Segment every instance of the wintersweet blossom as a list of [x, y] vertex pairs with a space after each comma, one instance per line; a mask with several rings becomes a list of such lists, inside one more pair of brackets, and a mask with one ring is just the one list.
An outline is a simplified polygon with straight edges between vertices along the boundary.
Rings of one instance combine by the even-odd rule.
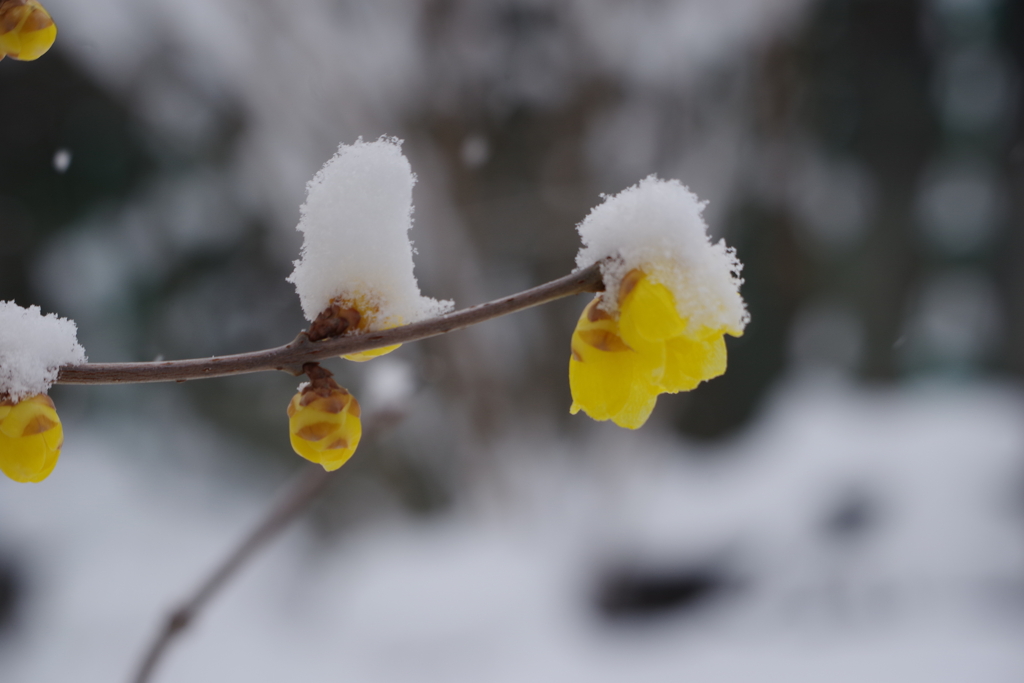
[[34, 60], [46, 53], [55, 41], [57, 29], [49, 13], [35, 0], [0, 0], [0, 60], [7, 56], [17, 60], [26, 61]]
[[359, 404], [349, 392], [335, 382], [328, 372], [318, 367], [309, 373], [312, 378], [311, 382], [302, 386], [299, 391], [292, 399], [287, 409], [291, 445], [297, 454], [310, 461], [322, 465], [326, 471], [336, 470], [351, 458], [359, 443], [362, 433]]
[[654, 282], [640, 270], [633, 270], [625, 277], [619, 290], [618, 319], [601, 308], [604, 299], [600, 294], [586, 307], [572, 336], [569, 374], [573, 401], [570, 411], [573, 415], [582, 410], [595, 420], [611, 420], [621, 427], [636, 429], [645, 423], [653, 409], [659, 394], [692, 390], [701, 382], [724, 374], [726, 366], [725, 330], [704, 330], [692, 335], [686, 333], [687, 322], [678, 314], [672, 294], [665, 286]]
[[749, 318], [738, 292], [740, 263], [722, 241], [711, 244], [701, 214], [704, 204], [677, 181], [664, 181], [651, 177], [598, 205], [578, 228], [584, 243], [576, 263], [582, 267], [601, 261], [606, 290], [585, 307], [572, 336], [569, 375], [573, 400], [570, 413], [583, 411], [595, 420], [609, 420], [633, 430], [645, 424], [660, 394], [691, 390], [701, 383], [726, 372], [725, 335], [740, 336]]
[[46, 395], [40, 394], [15, 402], [9, 399], [0, 400], [0, 471], [16, 482], [38, 482], [48, 477], [56, 465], [63, 442], [63, 429], [52, 400]]

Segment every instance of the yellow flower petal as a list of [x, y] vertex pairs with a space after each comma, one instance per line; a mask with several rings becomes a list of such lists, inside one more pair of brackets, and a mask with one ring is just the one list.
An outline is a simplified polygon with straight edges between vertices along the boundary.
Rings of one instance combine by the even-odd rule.
[[399, 348], [401, 344], [383, 347], [366, 351], [362, 351], [343, 355], [342, 357], [349, 360], [357, 362], [364, 362], [391, 352]]
[[633, 381], [635, 354], [618, 336], [616, 323], [612, 317], [598, 308], [600, 297], [596, 297], [582, 312], [572, 337], [570, 365], [570, 386], [573, 398], [573, 405], [570, 410], [574, 414], [582, 409], [595, 420], [608, 420], [621, 409], [628, 401]]
[[701, 382], [724, 374], [727, 362], [727, 353], [723, 333], [721, 332], [709, 339], [694, 339], [680, 336], [666, 341], [666, 368], [661, 383], [663, 392], [672, 393], [692, 390]]
[[0, 58], [7, 56], [24, 61], [34, 60], [46, 53], [55, 41], [57, 29], [48, 12], [35, 0], [0, 0]]
[[639, 351], [631, 348], [620, 338], [618, 322], [598, 307], [601, 300], [598, 296], [583, 311], [573, 335], [569, 374], [573, 403], [569, 411], [574, 414], [582, 410], [595, 420], [612, 420], [621, 426], [635, 429], [643, 424], [653, 409], [658, 392], [657, 382], [664, 370], [665, 353], [663, 344], [646, 342]]
[[585, 355], [586, 360], [580, 361], [570, 358], [570, 386], [573, 398], [573, 404], [570, 410], [574, 414], [582, 409], [593, 419], [601, 421], [610, 419], [623, 409], [630, 397], [634, 375], [631, 359], [616, 360], [607, 357], [611, 354], [594, 353]]
[[62, 426], [51, 401], [46, 395], [37, 395], [12, 405], [8, 401], [0, 406], [0, 470], [13, 480], [20, 482], [38, 482], [49, 476], [57, 462], [63, 442]]
[[634, 381], [628, 400], [622, 408], [611, 418], [614, 423], [621, 427], [635, 430], [645, 424], [656, 404], [657, 398], [660, 392], [657, 385], [640, 381]]
[[19, 437], [39, 433], [60, 422], [51, 399], [44, 395], [37, 395], [21, 401], [13, 406], [0, 425], [0, 432], [11, 438]]
[[681, 318], [677, 311], [674, 297], [664, 285], [653, 282], [639, 270], [633, 270], [625, 277], [620, 292], [620, 315], [619, 322], [624, 340], [631, 346], [635, 347], [645, 341], [664, 341], [682, 334], [686, 327], [686, 321]]

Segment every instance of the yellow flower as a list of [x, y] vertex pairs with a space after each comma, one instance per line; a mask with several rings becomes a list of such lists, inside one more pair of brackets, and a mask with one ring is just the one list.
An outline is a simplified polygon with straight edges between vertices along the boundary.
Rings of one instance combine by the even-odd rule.
[[[352, 332], [367, 332], [374, 316], [379, 314], [378, 307], [368, 304], [363, 299], [352, 300], [340, 297], [332, 299], [328, 308], [323, 311], [311, 325], [308, 334], [309, 340], [314, 341], [338, 336]], [[343, 358], [357, 362], [364, 362], [391, 352], [402, 346], [399, 344], [342, 355]]]
[[35, 0], [0, 0], [0, 59], [7, 56], [24, 61], [34, 60], [46, 53], [55, 41], [57, 29], [48, 12]]
[[338, 469], [354, 454], [361, 437], [360, 406], [354, 397], [328, 376], [316, 379], [293, 397], [287, 409], [291, 444], [296, 453], [306, 459], [321, 465], [329, 472]]
[[0, 400], [0, 469], [9, 477], [18, 482], [38, 482], [49, 476], [57, 462], [63, 442], [63, 430], [52, 400], [47, 395], [39, 394], [16, 403], [9, 400]]
[[621, 427], [636, 429], [645, 423], [653, 409], [659, 394], [692, 390], [701, 382], [724, 374], [726, 367], [725, 333], [739, 336], [737, 331], [725, 329], [689, 331], [688, 321], [679, 314], [674, 297], [666, 286], [652, 281], [642, 270], [634, 269], [623, 278], [618, 294], [618, 318], [601, 308], [605, 296], [599, 295], [584, 309], [572, 337], [569, 376], [573, 401], [570, 411], [573, 415], [582, 410], [596, 421], [611, 420]]

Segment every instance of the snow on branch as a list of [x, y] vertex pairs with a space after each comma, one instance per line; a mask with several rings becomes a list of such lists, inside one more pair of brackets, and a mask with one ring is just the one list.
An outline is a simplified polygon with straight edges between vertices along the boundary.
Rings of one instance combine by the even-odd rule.
[[57, 379], [59, 369], [63, 366], [84, 363], [86, 359], [85, 351], [77, 340], [77, 328], [74, 322], [51, 313], [43, 316], [38, 306], [23, 308], [11, 301], [0, 301], [0, 393], [15, 402], [27, 397], [44, 393]]

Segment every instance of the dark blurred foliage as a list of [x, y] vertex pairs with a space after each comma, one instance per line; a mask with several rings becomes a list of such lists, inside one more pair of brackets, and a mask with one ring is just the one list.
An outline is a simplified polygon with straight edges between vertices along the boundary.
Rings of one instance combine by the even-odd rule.
[[902, 333], [910, 289], [922, 250], [919, 237], [915, 239], [914, 201], [922, 173], [937, 142], [937, 129], [930, 93], [932, 71], [923, 29], [925, 21], [922, 2], [842, 1], [823, 3], [808, 34], [806, 51], [808, 123], [826, 150], [849, 155], [865, 164], [878, 189], [876, 219], [869, 227], [861, 251], [853, 256], [849, 277], [856, 287], [857, 306], [866, 326], [865, 355], [861, 371], [867, 378], [892, 379], [898, 374], [893, 345]]
[[[737, 114], [743, 168], [713, 229], [735, 246], [742, 261], [752, 322], [743, 338], [729, 340], [730, 371], [689, 394], [662, 398], [654, 417], [693, 437], [714, 438], [732, 434], [755, 416], [767, 392], [793, 362], [793, 339], [807, 312], [821, 301], [851, 311], [854, 332], [831, 328], [832, 335], [859, 336], [845, 369], [866, 380], [889, 382], [923, 371], [953, 367], [967, 372], [1024, 371], [1024, 245], [1022, 189], [1024, 182], [1024, 128], [1021, 124], [1019, 74], [1024, 67], [1024, 12], [1019, 3], [927, 3], [917, 0], [821, 0], [811, 3], [797, 25], [682, 87], [652, 86], [600, 67], [579, 39], [572, 3], [429, 1], [421, 10], [422, 97], [397, 116], [423, 191], [441, 192], [465, 231], [468, 245], [445, 266], [420, 277], [435, 287], [426, 291], [468, 305], [559, 276], [571, 269], [579, 240], [572, 228], [604, 192], [616, 192], [640, 178], [619, 172], [616, 158], [594, 160], [592, 146], [598, 124], [636, 105], [656, 113], [628, 123], [649, 129], [654, 149], [648, 172], [669, 176], [723, 114]], [[226, 174], [252, 116], [228, 94], [196, 94], [214, 120], [201, 144], [183, 144], [142, 122], [130, 97], [103, 89], [58, 49], [35, 63], [0, 62], [0, 235], [0, 298], [49, 305], [32, 272], [45, 248], [97, 216], [111, 225], [119, 207], [140, 199], [156, 183], [207, 173]], [[244, 206], [236, 187], [218, 196], [240, 227], [225, 238], [182, 248], [157, 244], [165, 256], [160, 268], [142, 268], [108, 313], [79, 321], [93, 360], [201, 356], [287, 343], [302, 325], [277, 238], [293, 226]], [[463, 469], [458, 451], [486, 450], [488, 437], [542, 414], [560, 430], [577, 429], [583, 419], [569, 421], [566, 367], [569, 335], [583, 301], [562, 301], [510, 321], [494, 335], [518, 347], [512, 369], [508, 348], [465, 333], [403, 350], [436, 401], [450, 407], [421, 420], [441, 433], [435, 438], [409, 437], [379, 446], [380, 462], [353, 463], [353, 478], [381, 483], [412, 509], [443, 506]], [[991, 240], [961, 252], [934, 246], [921, 222], [922, 191], [944, 158], [992, 165], [1009, 201]], [[914, 319], [931, 277], [963, 268], [998, 287], [1000, 320], [993, 348], [950, 359], [917, 345]], [[263, 451], [288, 450], [279, 419], [292, 378], [236, 378], [189, 385], [183, 390], [200, 412]], [[836, 247], [822, 248], [791, 190], [808, 174], [802, 156], [807, 148], [827, 163], [853, 168], [870, 190], [870, 207], [855, 235]], [[995, 119], [965, 124], [942, 107], [947, 61], [974, 45], [1007, 60], [1006, 102]], [[145, 69], [148, 82], [191, 87], [177, 70], [173, 49]], [[479, 69], [467, 44], [488, 46], [501, 60]], [[173, 232], [169, 216], [153, 208], [146, 231]], [[51, 159], [62, 147], [74, 152], [65, 174], [57, 173]], [[939, 331], [965, 326], [937, 312]], [[171, 194], [175, 208], [193, 199]], [[225, 213], [211, 212], [200, 220], [220, 221]], [[425, 449], [431, 456], [418, 461], [411, 452]], [[436, 170], [444, 183], [424, 182]], [[682, 177], [701, 191], [698, 177]]]
[[[914, 237], [913, 203], [922, 169], [935, 142], [936, 126], [929, 96], [929, 59], [922, 28], [924, 20], [921, 3], [878, 0], [827, 0], [814, 7], [803, 31], [788, 44], [778, 45], [762, 64], [755, 123], [758, 136], [788, 144], [799, 134], [811, 135], [826, 154], [855, 159], [866, 166], [879, 189], [877, 215], [858, 250], [824, 257], [807, 249], [796, 233], [796, 217], [786, 207], [754, 198], [739, 200], [728, 231], [744, 261], [745, 294], [752, 318], [745, 336], [730, 346], [730, 373], [694, 391], [678, 421], [685, 433], [708, 437], [727, 434], [749, 419], [766, 391], [785, 367], [791, 325], [800, 305], [815, 293], [830, 292], [853, 300], [865, 327], [865, 352], [859, 372], [869, 379], [894, 379], [899, 375], [893, 345], [901, 334], [920, 247]], [[771, 169], [785, 175], [786, 167]]]
[[[1013, 117], [1007, 127], [1008, 144], [998, 144], [996, 152], [1007, 179], [1011, 201], [1009, 226], [1000, 242], [994, 262], [1003, 295], [1003, 306], [1008, 313], [1005, 343], [1006, 367], [1016, 375], [1024, 374], [1024, 317], [1020, 314], [1024, 307], [1024, 232], [1021, 228], [1024, 224], [1024, 115], [1024, 90], [1018, 76], [1015, 98], [1012, 104]], [[1024, 73], [1024, 3], [1007, 1], [1002, 8], [998, 23], [998, 34], [1000, 42], [1015, 66], [1017, 74]]]
[[[24, 306], [39, 302], [37, 294], [30, 291], [30, 269], [39, 249], [60, 230], [103, 203], [123, 200], [152, 171], [152, 159], [147, 155], [129, 110], [110, 93], [106, 92], [56, 50], [46, 58], [28, 65], [8, 59], [0, 63], [0, 128], [3, 132], [0, 156], [0, 234], [4, 239], [0, 254], [0, 299], [13, 300]], [[55, 171], [53, 157], [61, 149], [74, 150], [73, 162], [65, 174]]]
[[18, 565], [4, 557], [0, 562], [0, 639], [9, 633], [14, 631], [18, 619], [20, 606], [24, 596], [24, 587]]

